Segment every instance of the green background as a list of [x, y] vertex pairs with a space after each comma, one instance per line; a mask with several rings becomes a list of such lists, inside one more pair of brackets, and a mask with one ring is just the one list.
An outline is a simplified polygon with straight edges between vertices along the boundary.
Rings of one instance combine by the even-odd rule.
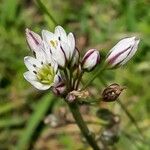
[[[74, 33], [76, 37], [78, 49], [81, 51], [82, 57], [84, 52], [91, 48], [95, 48], [100, 50], [101, 60], [104, 60], [106, 54], [120, 39], [129, 36], [136, 36], [141, 39], [137, 53], [129, 63], [120, 69], [109, 71], [102, 74], [103, 78], [108, 84], [115, 83], [125, 86], [127, 88], [120, 97], [121, 100], [129, 111], [134, 117], [141, 130], [146, 140], [143, 141], [139, 139], [139, 134], [133, 124], [125, 114], [123, 110], [115, 103], [104, 103], [101, 107], [109, 108], [113, 112], [119, 114], [121, 119], [120, 128], [121, 131], [119, 141], [111, 147], [111, 149], [118, 150], [150, 150], [150, 61], [150, 4], [149, 0], [74, 0], [44, 0], [40, 1], [24, 0], [2, 0], [0, 4], [0, 150], [10, 150], [15, 149], [22, 150], [26, 149], [37, 150], [53, 150], [57, 149], [72, 150], [86, 149], [82, 143], [82, 140], [76, 135], [65, 132], [66, 128], [54, 129], [43, 123], [45, 116], [63, 106], [66, 107], [63, 101], [52, 95], [50, 91], [42, 92], [36, 90], [23, 78], [23, 74], [26, 70], [23, 60], [24, 57], [31, 54], [25, 39], [25, 28], [29, 28], [34, 31], [40, 34], [42, 29], [53, 31], [55, 27], [55, 22], [59, 25], [63, 26], [68, 32], [70, 31]], [[102, 78], [100, 77], [94, 81], [92, 86], [96, 89], [99, 89], [98, 95], [103, 89]], [[53, 137], [49, 137], [45, 138], [46, 134], [56, 130], [59, 133]], [[94, 74], [92, 72], [84, 76], [84, 83]], [[95, 108], [91, 107], [94, 113]]]

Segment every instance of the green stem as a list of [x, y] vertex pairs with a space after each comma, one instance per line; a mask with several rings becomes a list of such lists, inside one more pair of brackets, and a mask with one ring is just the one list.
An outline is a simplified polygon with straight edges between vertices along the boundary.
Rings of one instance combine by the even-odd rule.
[[82, 117], [80, 113], [78, 105], [75, 103], [68, 103], [69, 107], [76, 122], [82, 133], [91, 147], [94, 149], [92, 150], [100, 150], [100, 149], [97, 144], [93, 136], [92, 135], [92, 134], [89, 130]]
[[70, 81], [69, 75], [67, 69], [64, 69], [64, 74], [66, 79], [65, 80], [67, 87], [68, 91], [70, 91], [70, 83], [69, 79]]
[[83, 90], [87, 88], [97, 77], [98, 76], [99, 76], [101, 72], [105, 70], [105, 67], [102, 67], [101, 69], [96, 72], [90, 80], [86, 83], [82, 89]]
[[76, 91], [78, 89], [80, 81], [81, 81], [82, 77], [84, 72], [83, 71], [81, 72], [80, 73], [77, 80], [75, 87]]
[[134, 125], [137, 130], [142, 138], [143, 140], [144, 138], [144, 137], [141, 130], [138, 125], [135, 119], [134, 118], [126, 108], [122, 102], [118, 99], [117, 101], [120, 106], [123, 110], [130, 120]]
[[56, 26], [58, 24], [54, 18], [51, 14], [47, 9], [45, 5], [40, 1], [42, 0], [36, 0], [37, 3], [39, 7], [42, 11], [43, 12], [46, 14], [47, 14], [47, 15]]

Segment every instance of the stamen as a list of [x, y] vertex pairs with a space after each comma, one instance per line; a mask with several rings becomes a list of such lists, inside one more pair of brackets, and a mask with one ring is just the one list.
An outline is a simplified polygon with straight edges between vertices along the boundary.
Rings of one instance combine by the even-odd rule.
[[50, 42], [53, 47], [55, 47], [55, 43], [52, 39]]
[[53, 82], [55, 74], [53, 67], [51, 67], [51, 64], [45, 64], [42, 66], [43, 67], [39, 69], [36, 76], [37, 76], [38, 79], [41, 83], [46, 84], [51, 84]]
[[51, 46], [55, 48], [56, 48], [57, 45], [58, 47], [58, 41], [56, 40], [51, 40], [50, 43]]

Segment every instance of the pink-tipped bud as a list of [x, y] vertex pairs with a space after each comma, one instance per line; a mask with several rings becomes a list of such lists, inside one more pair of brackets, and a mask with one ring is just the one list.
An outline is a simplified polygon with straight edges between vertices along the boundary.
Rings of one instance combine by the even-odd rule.
[[134, 37], [129, 37], [131, 38], [125, 38], [121, 40], [112, 48], [108, 54], [108, 55], [106, 59], [106, 63], [107, 63], [109, 68], [114, 68], [119, 67], [123, 65], [129, 61], [133, 56], [137, 50], [138, 46], [140, 40], [138, 38]]
[[53, 87], [52, 88], [53, 93], [56, 95], [61, 96], [65, 93], [66, 89], [66, 87], [64, 83], [63, 82], [59, 82], [58, 84]]
[[42, 40], [40, 36], [36, 33], [32, 31], [27, 28], [25, 31], [26, 31], [26, 37], [28, 44], [32, 51], [37, 51], [38, 49], [42, 44]]
[[91, 49], [87, 51], [82, 60], [82, 64], [81, 62], [82, 68], [83, 70], [90, 71], [94, 69], [99, 62], [100, 60], [100, 56], [99, 51], [98, 51], [95, 49]]

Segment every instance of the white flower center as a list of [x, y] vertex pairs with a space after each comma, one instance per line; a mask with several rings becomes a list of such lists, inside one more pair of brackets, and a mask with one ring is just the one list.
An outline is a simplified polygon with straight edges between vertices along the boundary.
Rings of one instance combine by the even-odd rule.
[[37, 71], [37, 77], [40, 82], [44, 84], [49, 84], [53, 83], [54, 77], [55, 77], [55, 73], [54, 68], [47, 64], [45, 65], [43, 65], [43, 67], [39, 69], [38, 73]]

